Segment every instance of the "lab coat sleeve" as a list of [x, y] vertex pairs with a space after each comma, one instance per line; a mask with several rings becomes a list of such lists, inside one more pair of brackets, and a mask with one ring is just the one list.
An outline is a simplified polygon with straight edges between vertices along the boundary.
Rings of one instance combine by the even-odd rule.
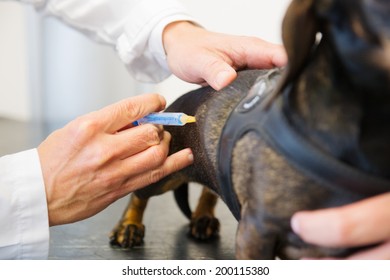
[[125, 64], [130, 73], [138, 80], [145, 82], [158, 82], [166, 78], [171, 74], [167, 64], [165, 54], [162, 43], [162, 33], [165, 26], [172, 22], [181, 20], [194, 21], [182, 4], [175, 0], [25, 0], [21, 2], [28, 2], [35, 5], [36, 9], [47, 15], [55, 16], [70, 26], [82, 32], [97, 41], [111, 45], [115, 48], [120, 58]]
[[1, 231], [0, 238], [0, 259], [45, 259], [48, 257], [49, 245], [49, 233], [48, 214], [46, 196], [39, 158], [36, 148], [15, 154], [0, 157], [0, 227]]

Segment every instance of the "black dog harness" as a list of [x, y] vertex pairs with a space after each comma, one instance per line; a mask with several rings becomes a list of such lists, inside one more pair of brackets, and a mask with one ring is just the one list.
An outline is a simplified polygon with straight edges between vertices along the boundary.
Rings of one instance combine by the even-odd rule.
[[376, 195], [390, 191], [390, 181], [385, 179], [373, 176], [345, 164], [320, 150], [307, 140], [293, 128], [284, 112], [284, 108], [290, 89], [288, 88], [274, 101], [268, 109], [263, 106], [267, 96], [275, 90], [278, 72], [272, 72], [261, 79], [231, 113], [222, 132], [219, 144], [218, 154], [219, 170], [219, 181], [221, 192], [221, 196], [237, 220], [240, 220], [240, 205], [233, 188], [231, 173], [231, 166], [233, 149], [236, 143], [246, 132], [253, 131], [258, 133], [277, 151], [281, 154], [294, 166], [308, 176], [334, 189], [341, 189], [360, 194], [366, 197]]

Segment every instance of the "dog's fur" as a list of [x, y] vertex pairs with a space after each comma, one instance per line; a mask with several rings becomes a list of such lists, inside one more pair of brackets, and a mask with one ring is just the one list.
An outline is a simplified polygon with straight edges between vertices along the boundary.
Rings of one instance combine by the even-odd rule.
[[[288, 117], [294, 128], [307, 137], [308, 141], [335, 158], [366, 173], [390, 180], [390, 25], [387, 18], [390, 13], [390, 2], [383, 0], [294, 0], [287, 11], [283, 26], [283, 39], [289, 58], [289, 63], [269, 104], [287, 87], [291, 87]], [[321, 257], [326, 256], [343, 256], [351, 251], [344, 249], [321, 248], [304, 243], [290, 228], [290, 219], [293, 213], [305, 209], [314, 209], [338, 206], [360, 200], [365, 196], [347, 190], [327, 188], [320, 182], [306, 176], [294, 167], [277, 151], [270, 147], [259, 133], [247, 132], [234, 146], [231, 165], [233, 186], [241, 207], [241, 211], [236, 242], [236, 257], [242, 259], [299, 258], [303, 256]], [[192, 215], [191, 226], [192, 234], [202, 239], [212, 237], [218, 230], [218, 222], [212, 213], [217, 199], [213, 191], [221, 190], [217, 178], [218, 166], [217, 155], [219, 139], [229, 114], [248, 91], [253, 90], [266, 70], [240, 72], [237, 80], [217, 94], [210, 88], [203, 88], [184, 95], [168, 108], [169, 111], [182, 111], [196, 116], [196, 124], [178, 128], [166, 127], [172, 133], [171, 153], [190, 146], [195, 156], [195, 164], [133, 195], [129, 205], [111, 237], [112, 244], [128, 247], [142, 243], [143, 235], [142, 215], [149, 196], [156, 195], [172, 189], [185, 189], [187, 182], [197, 182], [209, 188], [204, 188], [198, 207]]]

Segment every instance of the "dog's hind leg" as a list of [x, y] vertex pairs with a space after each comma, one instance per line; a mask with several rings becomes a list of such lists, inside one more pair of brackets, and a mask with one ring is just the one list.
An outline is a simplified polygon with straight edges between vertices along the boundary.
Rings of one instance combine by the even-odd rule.
[[144, 212], [147, 205], [148, 199], [140, 199], [137, 195], [133, 193], [130, 198], [129, 204], [126, 209], [117, 225], [115, 226], [110, 235], [110, 245], [119, 247], [124, 248], [131, 248], [142, 244], [144, 236], [145, 228], [142, 222]]
[[191, 218], [190, 229], [190, 235], [199, 240], [207, 240], [212, 238], [218, 235], [219, 231], [220, 224], [218, 220], [214, 214], [215, 207], [218, 200], [218, 196], [207, 187], [203, 187], [196, 209], [193, 213]]

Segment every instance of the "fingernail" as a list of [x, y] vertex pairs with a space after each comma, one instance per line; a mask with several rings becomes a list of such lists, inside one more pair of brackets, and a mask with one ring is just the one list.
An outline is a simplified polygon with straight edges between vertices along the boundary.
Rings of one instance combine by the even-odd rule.
[[190, 162], [194, 162], [194, 156], [191, 150], [189, 150], [188, 158]]
[[158, 95], [158, 96], [163, 107], [164, 109], [166, 105], [166, 99], [164, 98], [165, 97], [159, 94]]
[[300, 228], [299, 217], [298, 219], [297, 215], [294, 215], [291, 219], [291, 223], [290, 221], [291, 227], [295, 233], [299, 234]]
[[229, 71], [224, 70], [224, 71], [219, 72], [216, 77], [215, 82], [216, 85], [218, 90], [221, 89], [227, 85], [231, 78], [231, 72]]

